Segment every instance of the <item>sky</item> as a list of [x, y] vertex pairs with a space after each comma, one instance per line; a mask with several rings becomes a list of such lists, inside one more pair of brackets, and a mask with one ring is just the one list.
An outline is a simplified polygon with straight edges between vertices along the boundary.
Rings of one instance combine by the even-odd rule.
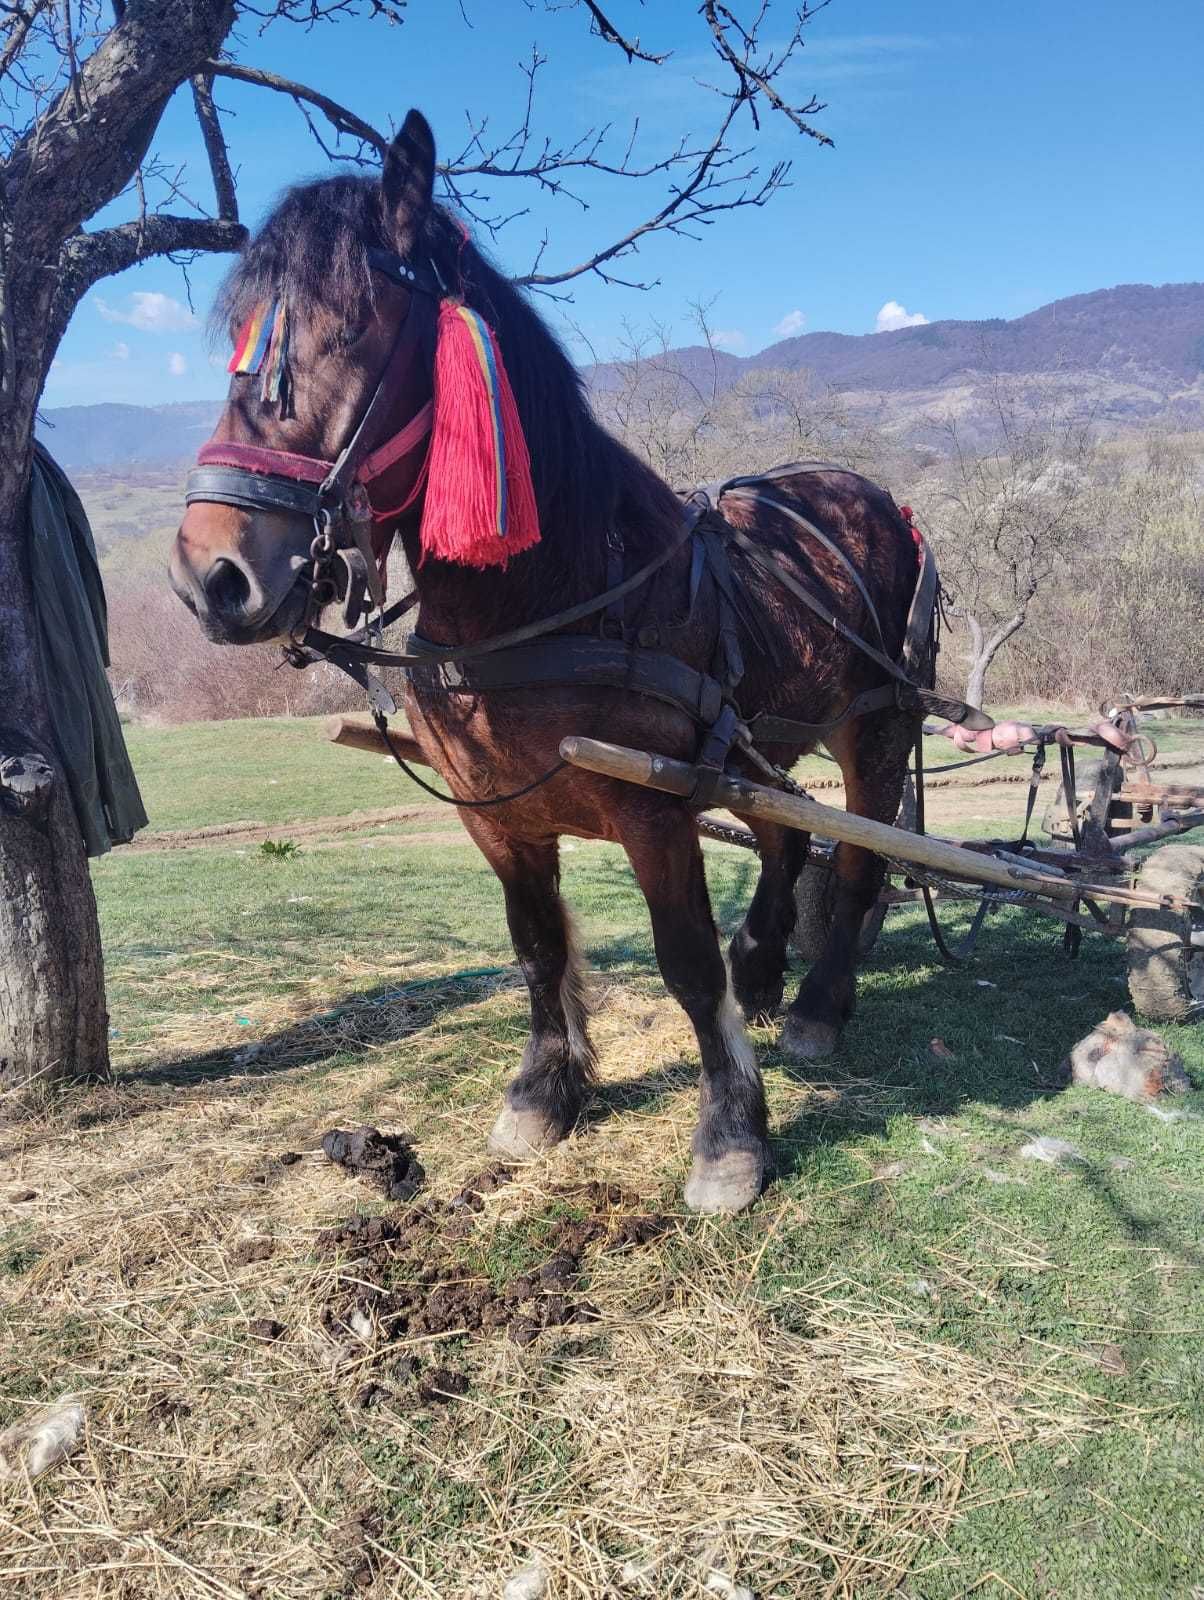
[[[826, 329], [861, 335], [923, 319], [1017, 317], [1055, 298], [1122, 283], [1204, 279], [1204, 208], [1200, 202], [1204, 2], [1164, 0], [1143, 9], [1111, 0], [834, 0], [815, 17], [786, 89], [828, 102], [814, 120], [835, 142], [823, 149], [771, 115], [755, 143], [760, 166], [791, 160], [790, 186], [763, 208], [720, 217], [700, 243], [661, 236], [617, 270], [655, 285], [645, 293], [578, 279], [570, 301], [543, 304], [579, 359], [616, 354], [629, 336], [664, 327], [676, 343], [693, 342], [690, 305], [705, 304], [719, 344], [748, 355], [789, 334]], [[388, 131], [415, 105], [430, 119], [442, 152], [453, 152], [471, 117], [502, 131], [514, 124], [526, 85], [519, 65], [536, 45], [548, 59], [538, 76], [535, 124], [563, 140], [608, 123], [620, 148], [638, 118], [637, 151], [652, 153], [709, 125], [716, 101], [704, 83], [720, 81], [693, 0], [613, 0], [608, 12], [653, 50], [674, 52], [664, 67], [632, 63], [588, 34], [585, 11], [535, 0], [410, 0], [401, 27], [370, 20], [242, 31], [237, 58], [314, 85]], [[80, 305], [48, 380], [43, 406], [113, 401], [152, 404], [221, 396], [227, 352], [207, 341], [204, 319], [226, 263], [217, 257], [198, 260], [186, 278], [172, 262], [157, 260], [100, 284]], [[582, 186], [586, 206], [499, 183], [498, 207], [530, 209], [486, 245], [504, 268], [527, 271], [545, 233], [547, 266], [578, 260], [644, 216], [655, 196], [644, 184], [605, 180]], [[244, 219], [253, 229], [283, 186], [331, 170], [291, 101], [263, 90], [218, 82]], [[209, 205], [207, 170], [188, 99], [179, 95], [166, 114], [155, 149], [195, 201]], [[793, 9], [776, 0], [765, 35]], [[96, 223], [127, 216], [120, 203]]]

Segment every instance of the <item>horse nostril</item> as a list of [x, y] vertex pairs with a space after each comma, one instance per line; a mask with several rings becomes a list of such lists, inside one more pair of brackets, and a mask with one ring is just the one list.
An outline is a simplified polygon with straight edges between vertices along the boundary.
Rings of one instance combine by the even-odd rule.
[[218, 615], [233, 616], [244, 612], [251, 593], [250, 583], [239, 565], [227, 558], [219, 558], [211, 566], [204, 580], [205, 593], [210, 606]]

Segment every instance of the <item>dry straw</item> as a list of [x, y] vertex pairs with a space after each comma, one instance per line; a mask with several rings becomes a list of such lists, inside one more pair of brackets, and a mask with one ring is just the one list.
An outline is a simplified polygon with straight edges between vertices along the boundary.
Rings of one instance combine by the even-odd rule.
[[[797, 1201], [767, 1196], [746, 1247], [733, 1248], [730, 1226], [682, 1218], [678, 1231], [642, 1250], [595, 1257], [588, 1292], [602, 1320], [547, 1333], [523, 1350], [503, 1335], [414, 1343], [413, 1354], [455, 1362], [472, 1380], [463, 1399], [423, 1407], [384, 1369], [375, 1334], [338, 1345], [323, 1325], [340, 1265], [315, 1247], [317, 1233], [368, 1196], [316, 1153], [323, 1128], [364, 1118], [413, 1132], [435, 1196], [446, 1200], [481, 1162], [481, 1142], [523, 1027], [524, 1000], [510, 981], [484, 976], [451, 993], [436, 986], [296, 1018], [283, 1000], [265, 1046], [239, 1066], [214, 1051], [189, 1071], [145, 1073], [146, 1059], [195, 1057], [203, 1025], [194, 1014], [126, 1060], [127, 1075], [76, 1099], [53, 1119], [8, 1128], [0, 1140], [0, 1190], [35, 1194], [12, 1209], [30, 1256], [0, 1281], [5, 1353], [0, 1424], [70, 1387], [87, 1398], [86, 1448], [42, 1477], [0, 1488], [0, 1591], [16, 1600], [316, 1600], [346, 1592], [456, 1600], [499, 1595], [505, 1578], [533, 1560], [547, 1570], [551, 1600], [629, 1595], [700, 1596], [726, 1576], [758, 1595], [864, 1597], [891, 1593], [943, 1555], [942, 1537], [964, 1506], [968, 1463], [1037, 1440], [1073, 1444], [1105, 1421], [1098, 1404], [1026, 1357], [984, 1362], [926, 1336], [915, 1302], [872, 1296], [839, 1273], [795, 1286], [771, 1313], [758, 1293], [758, 1268], [796, 1218]], [[565, 1183], [615, 1179], [651, 1204], [671, 1205], [687, 1161], [695, 1098], [687, 1024], [668, 1002], [631, 987], [600, 993], [597, 1032], [610, 1117], [492, 1196], [448, 1252], [486, 1271], [491, 1252], [543, 1215]], [[366, 1377], [380, 1375], [396, 1394], [367, 1412], [353, 1402]], [[774, 1115], [795, 1112], [814, 1091], [778, 1083]], [[239, 1266], [238, 1245], [268, 1239], [271, 1256]], [[285, 1325], [275, 1340], [254, 1330], [263, 1317]]]

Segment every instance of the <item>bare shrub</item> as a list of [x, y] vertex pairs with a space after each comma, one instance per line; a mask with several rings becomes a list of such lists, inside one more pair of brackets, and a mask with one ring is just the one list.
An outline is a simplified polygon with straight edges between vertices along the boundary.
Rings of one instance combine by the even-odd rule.
[[275, 715], [309, 715], [358, 708], [362, 699], [357, 689], [336, 669], [319, 665], [300, 672], [282, 664], [278, 645], [238, 647], [218, 646], [207, 641], [163, 582], [146, 582], [118, 586], [109, 596], [111, 677], [122, 710], [175, 722]]
[[995, 702], [1044, 701], [1086, 705], [1128, 694], [1190, 692], [1201, 687], [1200, 636], [1204, 626], [1204, 500], [1197, 468], [1198, 441], [1156, 427], [1143, 436], [1099, 441], [1080, 385], [1060, 374], [1045, 382], [985, 379], [994, 412], [994, 431], [970, 441], [954, 422], [930, 422], [927, 438], [944, 443], [941, 451], [910, 446], [863, 407], [815, 383], [806, 372], [737, 369], [714, 343], [703, 308], [694, 308], [700, 343], [674, 351], [664, 331], [629, 336], [624, 358], [605, 367], [593, 397], [600, 419], [655, 470], [679, 487], [689, 487], [799, 459], [824, 459], [862, 471], [917, 507], [955, 601], [939, 669], [943, 688], [981, 703], [988, 669]]

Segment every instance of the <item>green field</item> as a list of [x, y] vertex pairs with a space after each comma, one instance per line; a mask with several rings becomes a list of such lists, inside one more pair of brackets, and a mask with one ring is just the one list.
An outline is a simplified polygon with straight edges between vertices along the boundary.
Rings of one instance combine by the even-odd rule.
[[[331, 1357], [330, 1307], [359, 1273], [321, 1249], [321, 1229], [380, 1200], [317, 1153], [322, 1131], [366, 1120], [411, 1134], [438, 1204], [484, 1165], [483, 1140], [523, 1046], [525, 1014], [494, 880], [456, 825], [378, 758], [327, 747], [314, 724], [274, 722], [130, 730], [153, 829], [259, 821], [280, 841], [312, 819], [422, 803], [421, 818], [299, 838], [299, 852], [271, 857], [254, 842], [116, 852], [94, 864], [109, 976], [115, 1078], [2, 1137], [3, 1191], [34, 1196], [7, 1207], [0, 1235], [0, 1424], [69, 1389], [90, 1405], [88, 1450], [34, 1485], [0, 1486], [0, 1574], [18, 1596], [491, 1596], [527, 1560], [545, 1565], [551, 1597], [700, 1596], [718, 1571], [765, 1600], [828, 1596], [1198, 1597], [1204, 1576], [1204, 1493], [1203, 1094], [1171, 1122], [1095, 1090], [1054, 1088], [1067, 1048], [1126, 998], [1122, 948], [1091, 937], [1070, 963], [1054, 926], [1012, 912], [989, 922], [972, 968], [942, 969], [915, 914], [895, 912], [863, 976], [859, 1009], [834, 1064], [805, 1076], [776, 1053], [771, 1029], [754, 1033], [770, 1096], [778, 1174], [757, 1207], [738, 1219], [698, 1220], [679, 1207], [697, 1095], [695, 1044], [656, 976], [645, 910], [621, 855], [607, 846], [570, 845], [563, 873], [588, 958], [603, 1082], [597, 1105], [568, 1143], [485, 1201], [445, 1246], [461, 1274], [500, 1284], [543, 1260], [558, 1222], [582, 1214], [582, 1182], [621, 1183], [620, 1208], [668, 1214], [672, 1225], [648, 1247], [589, 1258], [585, 1289], [600, 1319], [517, 1345], [502, 1332], [385, 1342], [373, 1331], [341, 1363]], [[708, 877], [725, 936], [738, 922], [752, 888], [752, 856], [708, 844]], [[465, 1395], [425, 1404], [397, 1361], [406, 1354], [465, 1376]], [[1050, 1166], [1020, 1153], [1037, 1134], [1070, 1141], [1079, 1158]], [[1204, 1088], [1201, 1028], [1164, 1029]], [[385, 1389], [369, 1410], [356, 1403], [369, 1379]], [[265, 1260], [243, 1261], [246, 1242], [269, 1241]], [[270, 1342], [254, 1330], [264, 1317], [284, 1326]]]
[[[386, 758], [344, 751], [323, 739], [324, 718], [266, 718], [192, 724], [185, 729], [135, 724], [126, 730], [152, 829], [186, 829], [245, 820], [276, 824], [322, 817], [343, 817], [360, 810], [432, 803]], [[1204, 765], [1204, 747], [1197, 723], [1167, 720], [1150, 724], [1163, 754], [1199, 753]], [[924, 759], [934, 770], [963, 759], [949, 742], [929, 739]], [[818, 755], [800, 763], [796, 773], [803, 781], [833, 779], [839, 769]], [[977, 774], [1011, 771], [1027, 777], [1027, 759], [1000, 760], [975, 769]], [[1081, 724], [1083, 717], [1064, 708], [1040, 708], [1040, 719]], [[1002, 799], [1000, 815], [1022, 816], [1023, 798], [1014, 793]]]

